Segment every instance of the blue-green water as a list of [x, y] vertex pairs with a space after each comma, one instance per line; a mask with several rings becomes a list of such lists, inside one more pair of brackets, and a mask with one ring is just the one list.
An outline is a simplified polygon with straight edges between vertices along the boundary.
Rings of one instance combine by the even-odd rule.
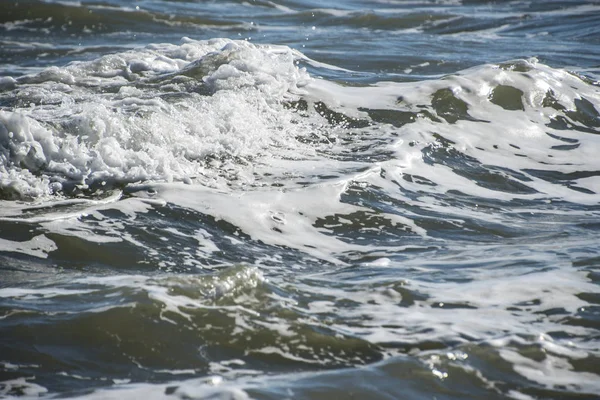
[[362, 399], [594, 399], [600, 391], [600, 4], [594, 1], [200, 1], [116, 1], [4, 1], [0, 19], [0, 398]]

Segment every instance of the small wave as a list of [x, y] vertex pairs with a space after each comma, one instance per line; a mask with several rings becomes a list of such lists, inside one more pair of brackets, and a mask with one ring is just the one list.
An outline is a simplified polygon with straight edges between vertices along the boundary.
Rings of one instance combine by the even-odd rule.
[[[63, 69], [51, 67], [35, 75], [6, 79], [0, 101], [11, 106], [0, 112], [0, 137], [3, 175], [0, 184], [3, 198], [35, 198], [46, 194], [90, 192], [145, 180], [199, 182], [210, 185], [220, 179], [230, 183], [241, 178], [244, 171], [280, 155], [288, 159], [311, 159], [318, 151], [319, 157], [360, 161], [362, 154], [383, 161], [402, 160], [419, 149], [419, 167], [400, 168], [404, 176], [415, 175], [433, 182], [445, 169], [472, 182], [466, 194], [486, 195], [485, 190], [511, 193], [511, 197], [537, 196], [564, 198], [564, 187], [582, 194], [596, 194], [593, 179], [597, 174], [589, 148], [600, 125], [597, 108], [598, 97], [594, 84], [566, 71], [554, 70], [535, 61], [520, 61], [480, 67], [433, 81], [398, 84], [381, 83], [372, 87], [342, 87], [326, 81], [313, 81], [296, 63], [304, 60], [325, 71], [327, 64], [317, 64], [286, 47], [262, 46], [225, 40], [199, 41], [186, 40], [183, 45], [151, 45], [144, 49], [105, 56], [94, 61], [74, 63]], [[370, 133], [375, 130], [386, 132], [376, 141]], [[576, 166], [572, 164], [573, 153], [578, 153]], [[565, 178], [547, 179], [561, 173]], [[251, 178], [246, 184], [262, 183]]]
[[184, 13], [168, 14], [150, 9], [142, 9], [138, 6], [128, 7], [106, 4], [90, 4], [75, 2], [28, 1], [27, 3], [12, 2], [6, 4], [0, 21], [0, 25], [9, 31], [39, 32], [49, 34], [57, 32], [72, 34], [98, 34], [124, 31], [134, 29], [143, 32], [149, 30], [183, 26], [221, 28], [240, 28], [242, 24], [220, 18], [210, 18], [206, 16], [191, 16]]
[[296, 97], [309, 77], [294, 64], [294, 54], [287, 48], [270, 46], [258, 47], [245, 42], [222, 40], [199, 42], [189, 40], [181, 46], [153, 45], [143, 50], [110, 55], [91, 62], [74, 63], [63, 69], [52, 67], [36, 75], [17, 78], [0, 97], [5, 104], [12, 104], [0, 112], [0, 137], [2, 164], [2, 198], [37, 197], [46, 194], [109, 187], [148, 179], [185, 181], [203, 174], [209, 163], [238, 159], [241, 164], [267, 150], [269, 146], [279, 147], [300, 133], [282, 102]]

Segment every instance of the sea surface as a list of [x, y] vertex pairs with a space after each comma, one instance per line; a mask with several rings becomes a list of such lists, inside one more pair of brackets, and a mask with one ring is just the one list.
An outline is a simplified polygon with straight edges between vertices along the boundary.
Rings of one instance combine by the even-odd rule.
[[600, 399], [600, 2], [591, 0], [512, 1], [294, 0], [95, 0], [91, 1], [19, 0], [0, 3], [0, 398], [105, 399], [516, 399]]

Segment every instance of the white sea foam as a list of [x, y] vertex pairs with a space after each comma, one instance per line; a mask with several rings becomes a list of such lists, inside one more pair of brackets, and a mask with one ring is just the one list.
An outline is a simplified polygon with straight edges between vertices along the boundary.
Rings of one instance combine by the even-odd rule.
[[9, 287], [0, 289], [0, 297], [7, 298], [14, 298], [26, 300], [45, 298], [50, 298], [60, 296], [64, 296], [81, 294], [90, 293], [90, 290], [84, 290], [53, 288], [40, 288], [36, 289], [16, 288], [11, 288]]
[[26, 398], [38, 398], [48, 392], [46, 388], [42, 386], [32, 382], [30, 382], [31, 378], [18, 378], [13, 380], [0, 381], [0, 393], [3, 397], [7, 396], [11, 396], [18, 393], [22, 396], [26, 396]]
[[599, 377], [597, 374], [585, 372], [574, 372], [573, 367], [568, 359], [549, 354], [541, 361], [537, 361], [519, 354], [518, 352], [503, 348], [500, 352], [501, 357], [512, 364], [515, 371], [529, 380], [540, 384], [548, 388], [558, 387], [557, 386], [592, 394], [596, 393], [600, 390]]
[[41, 258], [47, 258], [49, 253], [57, 248], [54, 242], [43, 235], [38, 235], [29, 240], [23, 241], [16, 241], [0, 238], [0, 251], [7, 252], [12, 252], [25, 254]]
[[[184, 181], [201, 175], [206, 171], [200, 160], [209, 155], [246, 158], [264, 153], [270, 147], [281, 147], [299, 132], [291, 123], [291, 112], [286, 112], [281, 101], [294, 98], [309, 77], [295, 66], [291, 49], [276, 46], [259, 47], [243, 42], [220, 40], [197, 42], [186, 39], [182, 46], [154, 45], [142, 50], [110, 55], [88, 63], [75, 63], [62, 69], [51, 67], [37, 75], [19, 79], [16, 89], [7, 95], [25, 103], [26, 107], [0, 111], [1, 177], [0, 185], [4, 188], [26, 196], [36, 196], [60, 191], [67, 182], [84, 188], [88, 184], [109, 181], [131, 182], [150, 179]], [[211, 97], [189, 92], [186, 84], [211, 92]], [[181, 100], [167, 100], [168, 95], [181, 96]], [[29, 107], [29, 103], [37, 103], [38, 107]]]

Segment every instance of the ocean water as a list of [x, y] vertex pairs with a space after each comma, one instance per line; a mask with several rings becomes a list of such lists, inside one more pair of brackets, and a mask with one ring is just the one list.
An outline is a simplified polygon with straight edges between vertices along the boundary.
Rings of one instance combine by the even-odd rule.
[[0, 398], [176, 399], [599, 399], [600, 391], [600, 4], [596, 1], [557, 1], [247, 0], [212, 1], [138, 0], [53, 1], [2, 1], [0, 15]]

